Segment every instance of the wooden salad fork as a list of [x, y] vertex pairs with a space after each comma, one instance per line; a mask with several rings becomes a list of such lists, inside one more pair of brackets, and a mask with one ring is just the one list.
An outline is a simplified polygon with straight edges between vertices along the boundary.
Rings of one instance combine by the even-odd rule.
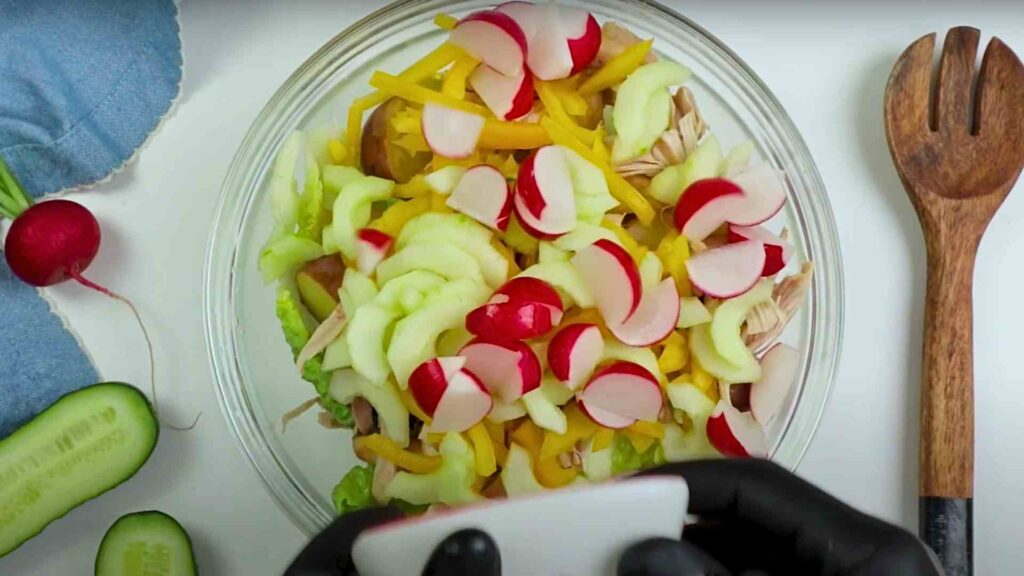
[[974, 91], [973, 80], [980, 31], [967, 27], [951, 28], [946, 37], [933, 91], [932, 73], [936, 34], [924, 36], [909, 47], [895, 63], [885, 94], [885, 119], [888, 144], [897, 169], [923, 228], [927, 254], [927, 277], [921, 395], [920, 450], [920, 535], [937, 554], [949, 576], [972, 574], [973, 436], [972, 280], [977, 247], [988, 224], [1015, 183], [1024, 165], [1024, 67], [1013, 51], [996, 37], [987, 46]]

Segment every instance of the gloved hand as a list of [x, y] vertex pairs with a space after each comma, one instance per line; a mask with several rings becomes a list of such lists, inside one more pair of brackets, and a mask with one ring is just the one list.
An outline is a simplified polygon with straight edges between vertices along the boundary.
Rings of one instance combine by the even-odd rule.
[[655, 539], [642, 542], [628, 549], [620, 560], [618, 576], [743, 576], [766, 575], [879, 576], [940, 576], [942, 571], [935, 557], [923, 543], [907, 531], [855, 510], [775, 464], [761, 459], [703, 461], [671, 464], [643, 471], [640, 475], [679, 475], [687, 481], [690, 493], [689, 512], [699, 517], [701, 522], [686, 527], [683, 540]]
[[[352, 563], [351, 554], [353, 544], [362, 530], [403, 517], [402, 513], [395, 507], [383, 507], [360, 510], [343, 515], [313, 539], [293, 561], [284, 576], [358, 576]], [[500, 576], [500, 558], [496, 543], [490, 536], [480, 530], [466, 529], [451, 534], [438, 545], [428, 562], [422, 576]]]

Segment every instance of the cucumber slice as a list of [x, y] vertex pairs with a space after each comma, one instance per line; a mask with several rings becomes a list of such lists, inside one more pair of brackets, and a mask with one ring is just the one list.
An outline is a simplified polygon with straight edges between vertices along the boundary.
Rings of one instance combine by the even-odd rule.
[[760, 281], [754, 288], [739, 296], [725, 300], [714, 312], [710, 327], [710, 335], [715, 349], [722, 358], [737, 368], [742, 368], [758, 362], [751, 351], [746, 345], [741, 334], [741, 327], [750, 311], [757, 305], [771, 300], [774, 283], [770, 280], [766, 279]]
[[101, 383], [67, 394], [0, 443], [0, 558], [77, 506], [119, 485], [137, 472], [152, 453], [159, 435], [159, 425], [148, 401], [135, 387], [119, 383]]
[[647, 252], [640, 264], [639, 269], [642, 286], [644, 293], [654, 289], [661, 281], [663, 270], [662, 262], [654, 252]]
[[[413, 293], [424, 294], [440, 286], [445, 283], [445, 278], [435, 273], [424, 270], [414, 270], [390, 280], [382, 286], [380, 292], [374, 300], [375, 304], [388, 308], [406, 308], [404, 303], [407, 294]], [[412, 310], [406, 310], [407, 314]]]
[[426, 213], [410, 221], [403, 229], [396, 243], [396, 248], [401, 251], [409, 245], [427, 242], [442, 242], [449, 243], [472, 256], [476, 261], [482, 275], [487, 284], [497, 290], [508, 278], [508, 268], [507, 261], [490, 242], [492, 234], [486, 227], [462, 214], [454, 214]]
[[372, 303], [359, 308], [347, 329], [346, 336], [353, 369], [372, 383], [382, 383], [391, 372], [385, 353], [389, 328], [400, 316], [399, 311]]
[[326, 371], [332, 371], [351, 366], [352, 363], [351, 352], [348, 346], [346, 332], [344, 332], [325, 349], [322, 365], [322, 369]]
[[371, 176], [362, 176], [346, 184], [340, 192], [333, 206], [333, 215], [332, 228], [335, 241], [343, 254], [350, 260], [354, 260], [356, 256], [356, 232], [370, 222], [371, 214], [371, 204], [376, 201], [386, 200], [390, 197], [395, 185], [393, 181]]
[[278, 237], [267, 244], [260, 253], [258, 264], [264, 282], [269, 283], [282, 277], [307, 262], [323, 256], [324, 252], [320, 244], [292, 233], [288, 233]]
[[370, 403], [376, 411], [383, 433], [403, 448], [408, 446], [410, 439], [409, 414], [395, 385], [388, 380], [374, 384], [353, 370], [345, 369], [333, 372], [328, 391], [329, 396], [340, 404], [350, 405], [356, 396], [361, 396]]
[[195, 576], [197, 571], [190, 538], [181, 525], [173, 517], [158, 511], [147, 511], [122, 516], [109, 528], [100, 545], [95, 566], [95, 576]]
[[557, 247], [550, 242], [544, 241], [540, 241], [539, 248], [538, 259], [540, 263], [552, 261], [565, 261], [569, 260], [570, 256], [568, 252]]
[[299, 199], [296, 183], [296, 165], [303, 148], [303, 135], [301, 131], [294, 131], [285, 140], [275, 159], [268, 186], [272, 213], [275, 223], [280, 230], [291, 231], [298, 219]]
[[557, 434], [565, 434], [567, 430], [567, 420], [565, 415], [547, 396], [542, 388], [539, 387], [522, 396], [523, 405], [534, 424], [543, 429], [549, 430]]
[[392, 279], [414, 270], [427, 270], [450, 280], [459, 279], [468, 279], [478, 283], [483, 283], [484, 279], [476, 259], [467, 252], [450, 242], [438, 240], [409, 245], [379, 264], [376, 272], [379, 283], [383, 285]]
[[613, 360], [631, 362], [642, 367], [652, 374], [659, 382], [663, 383], [668, 381], [658, 365], [657, 357], [654, 352], [650, 347], [634, 347], [624, 344], [613, 338], [605, 339], [605, 344], [602, 356], [601, 363]]
[[761, 377], [761, 369], [759, 364], [755, 361], [743, 367], [737, 367], [721, 357], [714, 346], [710, 332], [711, 324], [705, 323], [694, 326], [690, 329], [688, 341], [692, 355], [706, 371], [721, 381], [727, 383], [757, 383]]
[[576, 227], [571, 231], [553, 241], [554, 246], [565, 251], [575, 252], [600, 240], [605, 239], [615, 243], [621, 245], [621, 242], [616, 234], [607, 228], [598, 224], [584, 223], [577, 223]]
[[549, 261], [536, 264], [521, 272], [517, 277], [533, 277], [544, 281], [556, 288], [565, 300], [568, 300], [567, 305], [575, 304], [582, 308], [589, 308], [595, 305], [594, 297], [584, 283], [579, 273], [570, 261], [549, 260]]
[[339, 301], [347, 318], [352, 319], [360, 307], [372, 301], [378, 294], [378, 287], [371, 278], [352, 268], [346, 268], [341, 287], [338, 292], [339, 296]]
[[685, 161], [681, 164], [669, 166], [652, 178], [648, 193], [656, 199], [667, 204], [675, 205], [682, 194], [690, 185], [699, 180], [719, 176], [721, 167], [723, 161], [721, 149], [718, 139], [713, 135], [708, 135]]
[[428, 295], [418, 310], [407, 316], [396, 324], [387, 352], [387, 358], [395, 375], [398, 385], [402, 390], [407, 388], [409, 375], [423, 362], [436, 356], [436, 345], [438, 338], [442, 332], [464, 324], [466, 314], [484, 302], [490, 294], [490, 290], [481, 283], [463, 279], [446, 283]]
[[612, 153], [612, 161], [617, 164], [644, 154], [664, 131], [668, 128], [670, 111], [672, 104], [668, 87], [681, 85], [691, 76], [690, 70], [676, 63], [668, 61], [661, 61], [642, 66], [628, 76], [624, 82], [619, 86], [612, 114], [617, 137], [614, 143]]
[[577, 214], [577, 219], [584, 222], [599, 223], [604, 214], [619, 204], [610, 193], [606, 178], [600, 168], [592, 164], [573, 150], [565, 148], [565, 156], [574, 189], [574, 198]]

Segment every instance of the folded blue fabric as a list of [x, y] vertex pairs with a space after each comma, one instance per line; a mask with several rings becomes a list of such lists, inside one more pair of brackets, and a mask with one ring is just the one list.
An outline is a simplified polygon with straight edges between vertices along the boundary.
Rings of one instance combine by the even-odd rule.
[[0, 154], [32, 197], [98, 182], [124, 165], [153, 130], [179, 93], [182, 71], [182, 58], [176, 5], [170, 0], [0, 0]]
[[[182, 76], [182, 58], [176, 7], [171, 0], [0, 0], [0, 155], [29, 195], [35, 197], [98, 182], [122, 167], [157, 126], [178, 95]], [[96, 371], [74, 337], [35, 290], [15, 279], [0, 257], [0, 438], [4, 437], [67, 392], [98, 381]]]
[[3, 319], [0, 323], [0, 419], [0, 438], [4, 438], [65, 393], [96, 382], [98, 377], [94, 368], [74, 337], [64, 327], [63, 320], [51, 312], [48, 304], [38, 293], [36, 289], [23, 283], [14, 277], [4, 259], [0, 258], [0, 307]]

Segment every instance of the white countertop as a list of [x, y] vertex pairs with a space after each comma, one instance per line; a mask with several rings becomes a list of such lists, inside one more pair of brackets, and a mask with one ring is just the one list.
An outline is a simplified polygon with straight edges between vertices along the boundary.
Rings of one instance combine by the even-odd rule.
[[[134, 511], [157, 508], [178, 518], [191, 533], [201, 571], [208, 575], [280, 574], [305, 539], [275, 504], [240, 451], [221, 414], [209, 369], [203, 336], [201, 283], [206, 243], [223, 176], [246, 130], [269, 97], [298, 64], [336, 33], [383, 2], [333, 0], [214, 2], [185, 0], [181, 14], [186, 67], [183, 93], [174, 111], [133, 164], [109, 182], [73, 197], [92, 208], [103, 223], [105, 238], [90, 276], [135, 299], [153, 333], [164, 416], [185, 423], [199, 409], [205, 416], [190, 434], [164, 430], [157, 451], [135, 479], [68, 514], [0, 562], [0, 573], [42, 576], [90, 573], [100, 538], [117, 516]], [[891, 165], [882, 127], [882, 92], [892, 64], [904, 47], [923, 34], [962, 24], [975, 25], [1024, 53], [1024, 13], [1010, 2], [944, 4], [922, 0], [845, 7], [813, 6], [790, 2], [668, 2], [725, 41], [772, 89], [802, 131], [828, 187], [841, 238], [846, 280], [846, 326], [841, 366], [823, 422], [798, 472], [856, 507], [913, 529], [916, 525], [916, 424], [924, 281], [924, 247], [915, 216]], [[1014, 329], [1024, 316], [1020, 287], [1024, 282], [1024, 190], [1017, 190], [1003, 206], [982, 243], [975, 276], [975, 323], [976, 441], [975, 547], [977, 574], [1015, 574], [1024, 560], [1017, 520], [1024, 515], [1024, 496], [1021, 492], [1024, 380], [1017, 363], [1023, 342]], [[119, 304], [70, 284], [48, 291], [83, 339], [104, 378], [146, 384], [147, 365], [137, 328]]]

